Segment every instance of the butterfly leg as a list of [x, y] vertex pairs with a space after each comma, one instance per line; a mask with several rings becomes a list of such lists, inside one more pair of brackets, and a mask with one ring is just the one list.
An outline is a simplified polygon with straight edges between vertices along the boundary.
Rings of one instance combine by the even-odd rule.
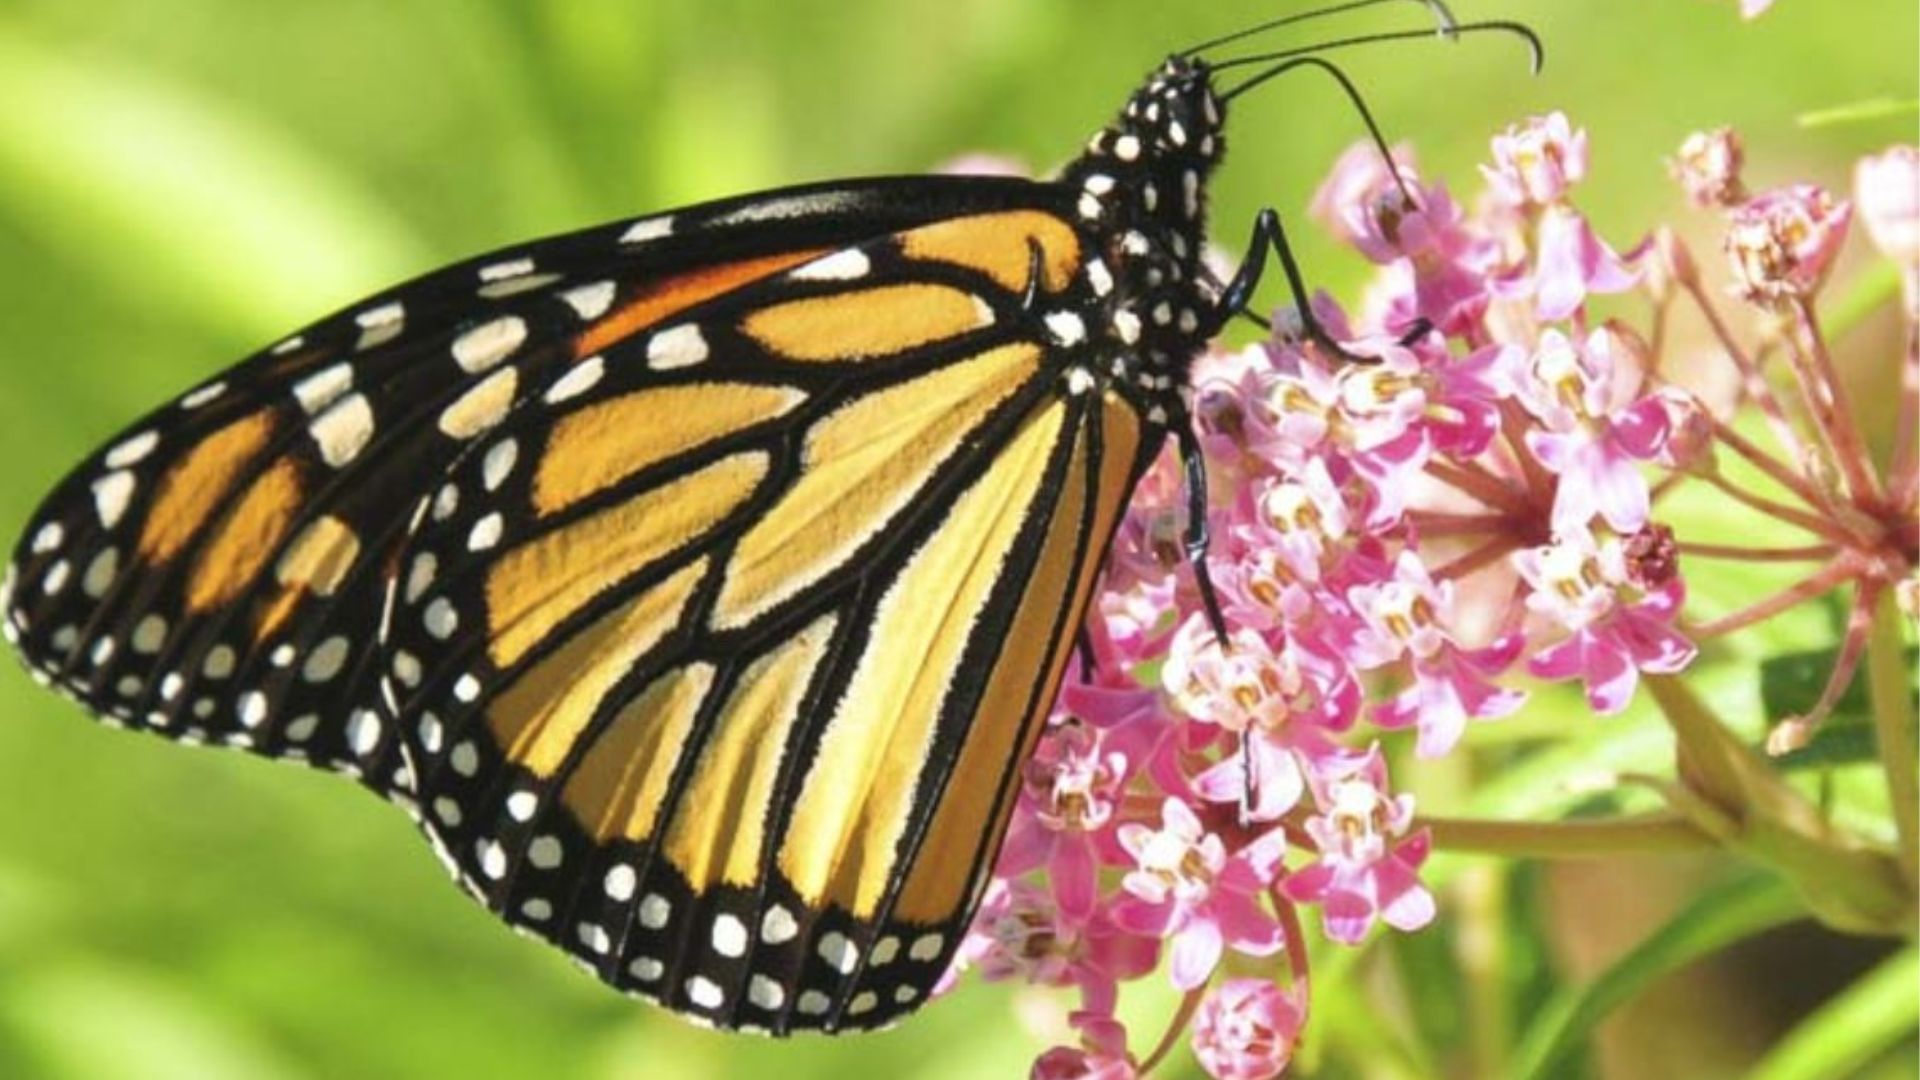
[[1235, 276], [1226, 286], [1216, 307], [1211, 333], [1216, 333], [1231, 317], [1244, 312], [1262, 278], [1267, 260], [1277, 256], [1285, 276], [1306, 337], [1331, 355], [1350, 362], [1364, 362], [1368, 359], [1350, 353], [1331, 337], [1313, 313], [1302, 274], [1288, 242], [1280, 216], [1274, 208], [1265, 208], [1257, 215], [1248, 250]]
[[1176, 420], [1175, 425], [1184, 472], [1188, 503], [1187, 524], [1183, 542], [1211, 628], [1223, 645], [1228, 641], [1226, 624], [1208, 568], [1207, 555], [1210, 544], [1208, 505], [1208, 480], [1204, 455], [1191, 418], [1183, 416]]

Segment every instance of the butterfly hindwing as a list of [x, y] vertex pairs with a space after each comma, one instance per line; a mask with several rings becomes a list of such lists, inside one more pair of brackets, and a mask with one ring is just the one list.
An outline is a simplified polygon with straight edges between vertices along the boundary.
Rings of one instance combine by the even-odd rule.
[[[1046, 222], [983, 214], [974, 243], [907, 233], [821, 256], [703, 308], [697, 320], [650, 325], [584, 359], [450, 474], [404, 549], [388, 649], [404, 752], [417, 770], [428, 829], [470, 889], [504, 917], [574, 952], [604, 979], [713, 1023], [777, 1030], [876, 1026], [919, 1003], [943, 971], [970, 913], [1011, 794], [1006, 782], [1045, 710], [1078, 612], [1145, 443], [1131, 405], [1065, 391], [1066, 358], [1029, 304], [1024, 274], [1049, 262]], [[699, 360], [651, 365], [662, 337], [701, 341]]]

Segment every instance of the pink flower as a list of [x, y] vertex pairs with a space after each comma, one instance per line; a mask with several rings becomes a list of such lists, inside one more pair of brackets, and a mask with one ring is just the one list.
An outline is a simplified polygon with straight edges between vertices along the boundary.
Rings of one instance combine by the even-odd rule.
[[1035, 1061], [1030, 1072], [1030, 1080], [1133, 1080], [1139, 1074], [1127, 1051], [1125, 1028], [1111, 1016], [1076, 1013], [1069, 1019], [1081, 1033], [1082, 1045], [1078, 1047], [1057, 1046], [1048, 1050]]
[[1855, 197], [1862, 221], [1877, 248], [1900, 267], [1910, 313], [1920, 314], [1920, 146], [1892, 146], [1882, 153], [1860, 159], [1855, 171]]
[[1119, 981], [1143, 977], [1159, 963], [1159, 939], [1132, 934], [1118, 927], [1103, 908], [1082, 919], [1066, 919], [1046, 890], [1026, 880], [1010, 880], [1002, 873], [989, 883], [979, 910], [940, 988], [943, 992], [962, 971], [976, 969], [990, 982], [1016, 978], [1030, 984], [1053, 987], [1078, 986], [1085, 1009], [1108, 1012], [1117, 1000]]
[[1376, 744], [1365, 753], [1314, 774], [1312, 788], [1319, 813], [1307, 820], [1304, 827], [1319, 849], [1318, 859], [1283, 880], [1284, 893], [1298, 902], [1321, 904], [1325, 931], [1333, 941], [1355, 945], [1364, 939], [1377, 919], [1402, 932], [1423, 928], [1436, 915], [1432, 894], [1418, 881], [1417, 870], [1428, 855], [1430, 840], [1426, 831], [1412, 829], [1413, 801], [1410, 795], [1389, 796], [1385, 763]]
[[1624, 710], [1636, 688], [1639, 670], [1668, 674], [1683, 670], [1697, 654], [1694, 645], [1672, 627], [1684, 597], [1684, 584], [1677, 575], [1629, 600], [1628, 590], [1636, 590], [1622, 543], [1614, 539], [1600, 544], [1582, 529], [1563, 534], [1555, 544], [1516, 552], [1511, 560], [1533, 591], [1525, 598], [1528, 609], [1572, 634], [1531, 656], [1528, 671], [1547, 680], [1583, 679], [1590, 707], [1603, 716]]
[[1406, 550], [1396, 559], [1392, 580], [1351, 588], [1347, 596], [1366, 624], [1349, 651], [1360, 667], [1376, 667], [1407, 660], [1413, 677], [1411, 686], [1374, 708], [1373, 721], [1387, 730], [1416, 726], [1419, 730], [1418, 753], [1425, 758], [1443, 755], [1454, 746], [1470, 719], [1495, 719], [1512, 714], [1525, 700], [1525, 694], [1495, 686], [1488, 678], [1505, 670], [1517, 657], [1522, 643], [1519, 635], [1509, 635], [1488, 649], [1460, 649], [1448, 631], [1454, 604], [1454, 583], [1435, 581], [1418, 555]]
[[1360, 711], [1360, 689], [1348, 670], [1335, 659], [1294, 642], [1276, 652], [1261, 635], [1249, 629], [1233, 632], [1230, 645], [1222, 645], [1200, 616], [1191, 617], [1173, 643], [1161, 678], [1176, 706], [1196, 720], [1240, 736], [1240, 747], [1192, 780], [1194, 790], [1209, 801], [1238, 803], [1249, 821], [1273, 821], [1291, 809], [1305, 791], [1303, 762], [1337, 752], [1331, 733], [1347, 729]]
[[1108, 745], [1102, 734], [1069, 716], [1049, 727], [1024, 769], [1022, 797], [1001, 854], [1000, 874], [1014, 877], [1045, 865], [1057, 904], [1070, 921], [1083, 921], [1090, 915], [1095, 904], [1101, 835], [1113, 821], [1121, 791], [1130, 773], [1127, 756]]
[[1545, 206], [1563, 201], [1569, 189], [1585, 177], [1588, 163], [1588, 141], [1586, 131], [1573, 129], [1564, 113], [1556, 111], [1544, 117], [1534, 117], [1512, 126], [1492, 140], [1493, 167], [1480, 167], [1495, 196], [1514, 206]]
[[1741, 11], [1743, 17], [1750, 20], [1758, 17], [1771, 7], [1775, 0], [1741, 0]]
[[1842, 244], [1852, 214], [1851, 206], [1817, 185], [1801, 184], [1771, 190], [1754, 197], [1732, 213], [1725, 243], [1739, 291], [1752, 302], [1766, 304], [1813, 297], [1823, 283]]
[[1743, 144], [1737, 132], [1729, 126], [1711, 130], [1694, 132], [1684, 140], [1674, 158], [1668, 161], [1669, 170], [1695, 204], [1702, 206], [1731, 206], [1745, 199], [1746, 193], [1740, 176], [1744, 158]]
[[1619, 407], [1620, 388], [1641, 378], [1634, 365], [1620, 362], [1627, 343], [1604, 327], [1590, 334], [1584, 346], [1577, 348], [1557, 330], [1546, 331], [1532, 360], [1530, 377], [1518, 382], [1518, 400], [1542, 422], [1542, 428], [1527, 432], [1526, 443], [1544, 467], [1559, 476], [1551, 522], [1556, 532], [1585, 528], [1598, 515], [1617, 531], [1630, 532], [1646, 524], [1650, 511], [1650, 491], [1637, 463], [1658, 459], [1670, 432], [1670, 414], [1660, 397], [1647, 396]]
[[[1377, 263], [1390, 263], [1403, 255], [1400, 226], [1408, 212], [1415, 212], [1378, 150], [1371, 142], [1358, 142], [1349, 147], [1336, 162], [1331, 173], [1316, 192], [1309, 206], [1309, 213], [1328, 227], [1338, 238], [1351, 245]], [[1396, 147], [1392, 155], [1401, 179], [1410, 191], [1417, 183], [1418, 172], [1410, 151]]]
[[1271, 956], [1284, 946], [1280, 925], [1261, 906], [1260, 895], [1273, 881], [1286, 851], [1283, 832], [1269, 832], [1229, 857], [1220, 836], [1206, 831], [1191, 809], [1178, 799], [1168, 797], [1162, 805], [1163, 826], [1157, 830], [1140, 822], [1120, 825], [1119, 840], [1137, 864], [1121, 881], [1127, 895], [1114, 902], [1114, 923], [1132, 933], [1164, 937], [1172, 940], [1171, 981], [1182, 992], [1199, 987], [1213, 973], [1226, 947], [1251, 956]]
[[1265, 1080], [1279, 1075], [1289, 1064], [1305, 1020], [1306, 1005], [1298, 991], [1284, 991], [1269, 980], [1254, 978], [1228, 979], [1208, 994], [1195, 1016], [1191, 1040], [1194, 1053], [1207, 1073], [1218, 1080]]
[[1610, 294], [1626, 291], [1638, 281], [1638, 274], [1628, 267], [1624, 259], [1596, 235], [1586, 218], [1568, 205], [1558, 204], [1547, 207], [1542, 213], [1537, 230], [1537, 255], [1533, 274], [1503, 287], [1505, 293], [1532, 293], [1536, 300], [1536, 313], [1541, 320], [1556, 321], [1570, 317], [1583, 306], [1589, 294]]

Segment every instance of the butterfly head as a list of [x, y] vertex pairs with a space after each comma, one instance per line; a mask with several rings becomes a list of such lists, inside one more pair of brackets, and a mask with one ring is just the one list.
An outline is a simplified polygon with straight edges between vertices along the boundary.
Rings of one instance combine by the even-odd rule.
[[1206, 184], [1224, 151], [1225, 100], [1215, 92], [1210, 67], [1190, 56], [1174, 56], [1152, 72], [1113, 122], [1094, 136], [1083, 155], [1065, 170], [1064, 180], [1078, 189], [1078, 216], [1110, 271], [1111, 286], [1100, 297], [1109, 330], [1107, 337], [1119, 347], [1113, 373], [1146, 389], [1169, 393], [1184, 382], [1184, 367], [1202, 346], [1216, 300], [1199, 263], [1205, 243]]

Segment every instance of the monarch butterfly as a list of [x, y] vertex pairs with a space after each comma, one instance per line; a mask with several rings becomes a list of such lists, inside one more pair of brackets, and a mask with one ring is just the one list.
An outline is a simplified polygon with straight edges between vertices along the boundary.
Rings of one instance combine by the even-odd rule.
[[[79, 466], [39, 508], [10, 560], [0, 625], [37, 677], [119, 726], [338, 769], [407, 809], [464, 888], [501, 918], [567, 950], [607, 983], [716, 1026], [773, 1032], [875, 1028], [919, 1006], [945, 969], [979, 899], [1011, 807], [1010, 778], [1040, 732], [1128, 494], [1169, 435], [1184, 447], [1193, 497], [1206, 490], [1183, 395], [1188, 360], [1246, 305], [1271, 250], [1302, 289], [1271, 211], [1234, 280], [1217, 282], [1202, 265], [1207, 180], [1223, 155], [1227, 103], [1283, 71], [1305, 63], [1345, 77], [1311, 52], [1400, 33], [1210, 62], [1203, 54], [1288, 23], [1387, 1], [1358, 0], [1258, 26], [1173, 55], [1055, 180], [929, 176], [828, 182], [696, 206], [518, 246], [440, 269], [321, 320], [152, 412]], [[1458, 26], [1434, 3], [1445, 32], [1516, 28], [1500, 22]], [[1195, 514], [1189, 549], [1204, 554], [1204, 514]], [[1257, 72], [1229, 89], [1216, 78], [1245, 65]]]

